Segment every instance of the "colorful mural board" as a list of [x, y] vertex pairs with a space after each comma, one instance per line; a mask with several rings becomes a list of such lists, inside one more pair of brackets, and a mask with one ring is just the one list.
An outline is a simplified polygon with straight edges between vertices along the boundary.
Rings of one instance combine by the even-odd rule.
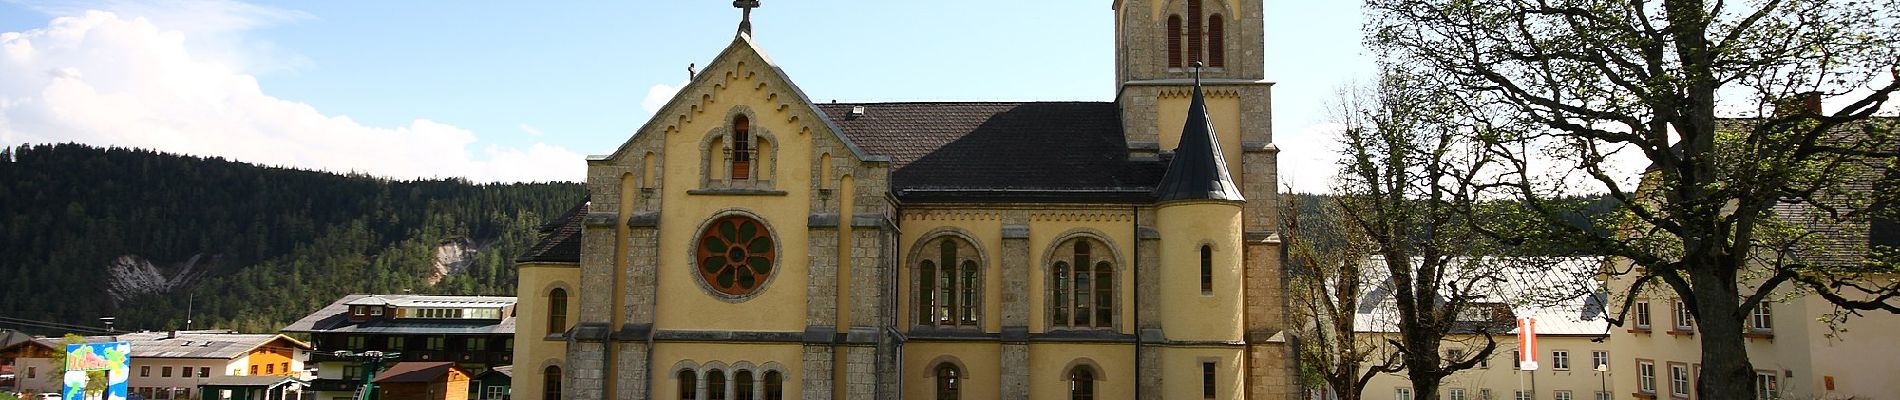
[[[130, 345], [124, 342], [68, 344], [66, 351], [66, 370], [62, 394], [63, 400], [124, 400], [128, 397], [127, 381], [129, 377]], [[108, 385], [104, 393], [87, 393], [88, 371], [106, 371]]]

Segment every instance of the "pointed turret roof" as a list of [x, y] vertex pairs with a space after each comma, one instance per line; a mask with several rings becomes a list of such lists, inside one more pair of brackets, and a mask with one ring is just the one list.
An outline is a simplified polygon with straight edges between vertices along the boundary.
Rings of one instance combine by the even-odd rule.
[[1185, 124], [1177, 146], [1163, 178], [1156, 187], [1154, 194], [1157, 202], [1196, 200], [1246, 201], [1231, 178], [1207, 111], [1199, 77], [1200, 65], [1197, 61], [1195, 68], [1195, 82]]

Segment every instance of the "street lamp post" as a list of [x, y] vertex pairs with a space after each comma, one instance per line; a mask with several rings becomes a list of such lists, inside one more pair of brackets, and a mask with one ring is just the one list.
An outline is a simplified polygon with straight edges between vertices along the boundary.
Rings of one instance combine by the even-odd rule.
[[338, 350], [332, 354], [340, 358], [348, 358], [356, 361], [366, 367], [360, 397], [356, 400], [370, 400], [375, 389], [373, 382], [376, 373], [380, 371], [384, 360], [398, 359], [401, 354], [396, 352], [368, 351], [358, 353], [345, 350]]
[[1599, 363], [1594, 368], [1599, 375], [1600, 379], [1600, 393], [1608, 394], [1607, 385], [1607, 364], [1603, 364]]

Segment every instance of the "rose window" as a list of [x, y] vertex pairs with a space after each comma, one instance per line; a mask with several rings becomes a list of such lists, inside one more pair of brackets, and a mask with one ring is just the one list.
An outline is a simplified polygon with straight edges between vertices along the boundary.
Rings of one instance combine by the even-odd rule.
[[768, 229], [758, 220], [742, 215], [732, 215], [716, 219], [700, 235], [697, 251], [698, 269], [703, 281], [714, 291], [725, 295], [740, 296], [752, 294], [766, 281], [772, 271], [776, 258], [776, 246]]

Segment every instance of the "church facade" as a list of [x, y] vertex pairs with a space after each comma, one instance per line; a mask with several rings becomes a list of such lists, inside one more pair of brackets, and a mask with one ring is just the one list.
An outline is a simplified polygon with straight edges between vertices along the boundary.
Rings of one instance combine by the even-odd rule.
[[588, 201], [543, 227], [544, 239], [520, 259], [513, 395], [516, 399], [1282, 399], [1298, 393], [1281, 284], [1276, 159], [1271, 130], [1270, 87], [1263, 74], [1262, 3], [1258, 0], [1118, 0], [1114, 2], [1117, 94], [1114, 102], [974, 102], [814, 103], [752, 40], [746, 28], [645, 125], [609, 154], [588, 157]]

